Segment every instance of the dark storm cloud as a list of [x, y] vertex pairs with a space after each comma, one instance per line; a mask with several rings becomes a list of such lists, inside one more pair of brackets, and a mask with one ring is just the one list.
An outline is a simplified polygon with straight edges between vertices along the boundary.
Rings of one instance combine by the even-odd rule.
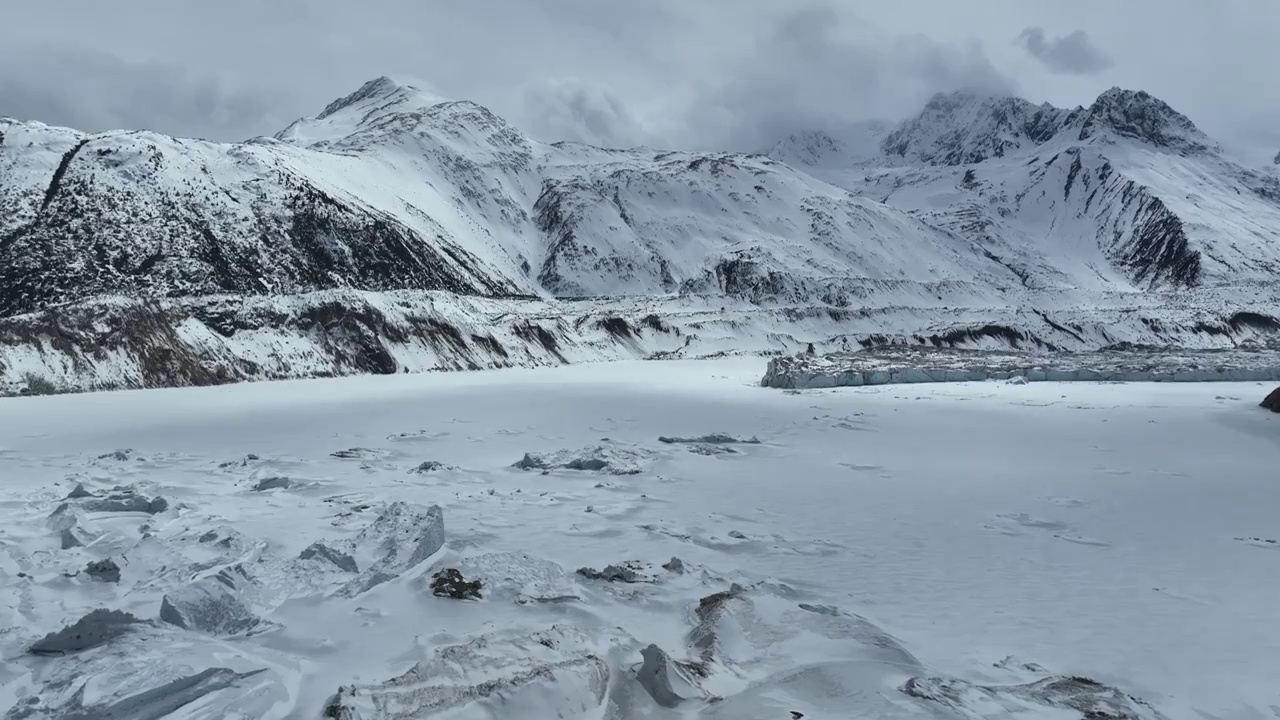
[[1094, 75], [1110, 68], [1113, 62], [1101, 49], [1097, 47], [1083, 30], [1076, 30], [1065, 36], [1048, 38], [1044, 29], [1039, 27], [1028, 27], [1019, 36], [1018, 41], [1030, 54], [1052, 72], [1062, 74], [1085, 75]]

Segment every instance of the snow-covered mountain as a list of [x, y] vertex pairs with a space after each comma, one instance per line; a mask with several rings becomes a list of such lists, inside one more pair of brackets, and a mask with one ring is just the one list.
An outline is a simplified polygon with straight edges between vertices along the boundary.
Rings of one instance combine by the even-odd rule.
[[915, 217], [819, 181], [763, 156], [604, 150], [575, 144], [539, 144], [474, 102], [447, 102], [382, 77], [272, 137], [229, 146], [134, 131], [87, 135], [31, 123], [3, 124], [0, 229], [0, 311], [8, 315], [104, 294], [165, 297], [217, 293], [278, 294], [344, 287], [366, 290], [437, 289], [476, 295], [647, 295], [678, 292], [721, 293], [758, 299], [846, 304], [859, 285], [885, 281], [936, 282], [964, 279], [999, 285], [1011, 274], [982, 256], [969, 239], [930, 226]]
[[[1088, 107], [1066, 110], [1016, 99], [956, 93], [935, 96], [918, 116], [902, 123], [884, 135], [877, 153], [858, 162], [833, 165], [822, 152], [805, 164], [809, 173], [864, 196], [873, 198], [979, 243], [987, 254], [1016, 272], [1026, 287], [1129, 288], [1137, 290], [1272, 283], [1280, 270], [1280, 183], [1273, 174], [1239, 165], [1184, 116], [1150, 94], [1112, 88]], [[770, 152], [778, 158], [801, 159], [782, 145]]]
[[[787, 138], [766, 154], [663, 152], [538, 142], [476, 103], [441, 99], [410, 84], [380, 77], [273, 136], [227, 145], [132, 131], [91, 134], [0, 118], [0, 372], [11, 386], [27, 376], [56, 376], [71, 388], [289, 376], [291, 352], [315, 346], [301, 374], [492, 366], [566, 357], [547, 348], [546, 337], [598, 347], [575, 358], [760, 350], [941, 337], [953, 344], [1017, 335], [1046, 347], [1081, 348], [1128, 342], [1222, 345], [1270, 328], [1280, 292], [1280, 180], [1235, 163], [1187, 119], [1147, 93], [1108, 90], [1091, 107], [1065, 110], [1012, 98], [941, 94], [905, 123], [855, 123], [838, 138], [814, 131]], [[479, 345], [432, 330], [430, 360], [394, 349], [421, 336], [426, 318], [438, 328], [466, 328]], [[182, 357], [182, 372], [152, 367], [144, 355], [158, 347]], [[480, 306], [502, 321], [496, 333], [526, 347], [493, 349]], [[617, 332], [616, 318], [629, 327], [675, 329], [651, 342]], [[271, 330], [266, 346], [249, 349], [242, 336]], [[608, 349], [595, 343], [582, 324], [601, 329]], [[108, 358], [110, 347], [127, 348], [128, 363]]]

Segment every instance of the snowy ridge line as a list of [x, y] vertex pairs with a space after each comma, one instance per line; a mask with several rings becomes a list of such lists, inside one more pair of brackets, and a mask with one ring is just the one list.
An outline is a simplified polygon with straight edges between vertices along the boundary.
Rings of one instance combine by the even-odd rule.
[[809, 389], [874, 385], [987, 381], [1020, 379], [1025, 382], [1171, 382], [1280, 381], [1280, 353], [1274, 350], [1166, 351], [1153, 350], [1144, 352], [1122, 351], [1087, 353], [1057, 353], [1046, 356], [970, 351], [877, 351], [849, 354], [779, 356], [769, 361], [761, 386], [789, 389]]
[[[1089, 351], [1119, 343], [1211, 349], [1268, 341], [1280, 325], [1272, 316], [1248, 311], [1222, 312], [1222, 307], [1239, 307], [1232, 296], [1207, 297], [1203, 303], [1159, 304], [1151, 295], [1118, 295], [1110, 305], [1047, 310], [1006, 305], [954, 307], [871, 298], [863, 307], [796, 306], [766, 307], [714, 297], [682, 297], [568, 301], [484, 298], [441, 292], [403, 291], [384, 293], [344, 290], [271, 297], [212, 296], [161, 300], [105, 298], [0, 320], [0, 394], [11, 395], [224, 384], [245, 381], [526, 367], [633, 359], [677, 359], [727, 355], [849, 351], [878, 346]], [[1044, 307], [1053, 307], [1058, 297], [1039, 298]]]

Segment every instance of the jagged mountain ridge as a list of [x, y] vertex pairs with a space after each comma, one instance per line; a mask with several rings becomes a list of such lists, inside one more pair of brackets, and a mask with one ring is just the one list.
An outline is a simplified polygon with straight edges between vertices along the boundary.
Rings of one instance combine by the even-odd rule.
[[959, 92], [936, 95], [919, 115], [883, 133], [877, 151], [855, 162], [831, 163], [841, 140], [817, 138], [805, 143], [811, 153], [795, 152], [791, 138], [770, 151], [771, 156], [804, 166], [812, 175], [964, 235], [1019, 274], [1026, 287], [1112, 287], [1128, 283], [1137, 289], [1271, 283], [1280, 269], [1280, 184], [1274, 175], [1235, 163], [1189, 119], [1150, 94], [1113, 88], [1101, 94], [1092, 105], [1068, 110], [1018, 99]]
[[848, 305], [859, 295], [889, 283], [978, 283], [993, 287], [1016, 282], [1008, 270], [977, 252], [972, 241], [758, 155], [607, 150], [566, 143], [542, 145], [474, 102], [444, 100], [382, 77], [274, 136], [237, 144], [219, 144], [142, 132], [84, 134], [34, 123], [2, 122], [0, 134], [0, 315], [29, 312], [57, 303], [113, 294], [137, 297], [179, 297], [221, 293], [286, 294], [333, 288], [442, 290], [484, 296], [648, 295], [671, 293], [729, 294], [767, 301]]

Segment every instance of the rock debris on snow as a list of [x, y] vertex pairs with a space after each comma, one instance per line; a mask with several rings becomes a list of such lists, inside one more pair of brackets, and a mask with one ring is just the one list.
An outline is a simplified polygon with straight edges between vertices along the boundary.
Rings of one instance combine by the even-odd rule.
[[425, 474], [449, 469], [450, 467], [441, 462], [432, 460], [433, 461], [424, 461], [410, 471], [410, 472], [418, 474]]
[[434, 596], [461, 600], [474, 599], [481, 599], [483, 584], [480, 580], [466, 580], [457, 568], [446, 568], [434, 574], [431, 581], [431, 589]]
[[588, 567], [584, 567], [577, 570], [577, 574], [588, 579], [609, 582], [615, 582], [631, 584], [636, 583], [652, 583], [655, 579], [644, 564], [636, 562], [623, 562], [625, 563], [607, 565], [603, 570], [598, 570]]
[[105, 559], [88, 563], [85, 568], [85, 573], [95, 580], [112, 583], [116, 583], [120, 581], [121, 575], [121, 569], [111, 558]]

